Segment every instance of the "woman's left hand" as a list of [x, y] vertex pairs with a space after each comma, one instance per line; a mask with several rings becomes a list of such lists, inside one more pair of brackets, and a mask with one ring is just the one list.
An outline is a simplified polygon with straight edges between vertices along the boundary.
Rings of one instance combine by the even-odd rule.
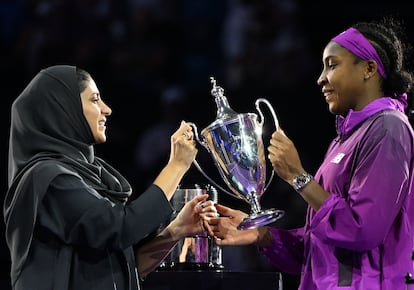
[[195, 197], [185, 204], [177, 216], [170, 224], [168, 228], [172, 236], [177, 240], [187, 236], [191, 236], [205, 231], [205, 225], [209, 220], [209, 219], [217, 216], [217, 211], [213, 201], [207, 199], [209, 195], [207, 194], [203, 194]]

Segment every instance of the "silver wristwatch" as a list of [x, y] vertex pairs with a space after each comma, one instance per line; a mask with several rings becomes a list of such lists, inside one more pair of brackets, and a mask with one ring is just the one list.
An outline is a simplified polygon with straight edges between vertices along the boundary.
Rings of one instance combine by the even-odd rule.
[[313, 176], [311, 174], [304, 172], [294, 177], [293, 181], [292, 182], [292, 187], [297, 191], [299, 191], [304, 188], [307, 184], [313, 180]]

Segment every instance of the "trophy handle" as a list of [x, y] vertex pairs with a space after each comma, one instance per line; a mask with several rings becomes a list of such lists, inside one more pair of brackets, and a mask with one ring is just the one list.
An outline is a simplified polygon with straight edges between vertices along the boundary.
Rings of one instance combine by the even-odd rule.
[[[193, 162], [193, 163], [203, 176], [208, 180], [215, 186], [221, 190], [222, 191], [238, 199], [242, 199], [239, 196], [225, 189], [216, 182], [209, 176], [204, 171], [199, 164], [195, 158]], [[198, 134], [198, 130], [196, 125], [195, 124], [191, 122], [187, 122], [189, 125], [193, 127], [194, 135], [197, 142], [209, 151], [210, 151], [205, 141], [200, 139]]]
[[[260, 103], [262, 103], [262, 102], [266, 104], [271, 113], [273, 118], [276, 131], [279, 129], [279, 122], [275, 112], [272, 105], [271, 104], [267, 99], [263, 98], [258, 98], [255, 103], [256, 109], [259, 113], [260, 117], [259, 124], [262, 129], [264, 122], [264, 116], [260, 108]], [[274, 177], [274, 171], [272, 167], [271, 175], [267, 184], [264, 188], [264, 191], [266, 191], [268, 187], [271, 183]]]
[[256, 108], [260, 115], [260, 119], [259, 124], [262, 128], [264, 121], [264, 117], [261, 110], [260, 109], [260, 104], [261, 102], [265, 103], [272, 114], [276, 131], [279, 129], [279, 122], [275, 112], [272, 106], [268, 100], [263, 98], [260, 98], [256, 100], [255, 104]]

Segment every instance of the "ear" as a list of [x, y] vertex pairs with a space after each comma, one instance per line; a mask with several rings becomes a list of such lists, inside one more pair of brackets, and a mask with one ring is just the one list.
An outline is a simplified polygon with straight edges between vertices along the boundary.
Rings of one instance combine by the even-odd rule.
[[366, 71], [364, 77], [365, 80], [371, 78], [377, 71], [378, 66], [375, 60], [368, 60], [367, 62]]

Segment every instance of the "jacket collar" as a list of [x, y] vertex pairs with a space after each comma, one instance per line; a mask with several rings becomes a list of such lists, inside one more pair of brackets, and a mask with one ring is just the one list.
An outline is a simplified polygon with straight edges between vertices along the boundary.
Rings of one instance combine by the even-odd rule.
[[343, 136], [348, 134], [352, 132], [357, 126], [370, 117], [375, 114], [381, 111], [389, 109], [392, 110], [398, 110], [403, 112], [407, 106], [406, 97], [402, 96], [397, 99], [385, 96], [385, 97], [380, 98], [373, 101], [367, 105], [360, 111], [355, 111], [351, 109], [349, 111], [345, 117], [341, 115], [337, 115], [336, 120], [336, 127], [338, 135]]

